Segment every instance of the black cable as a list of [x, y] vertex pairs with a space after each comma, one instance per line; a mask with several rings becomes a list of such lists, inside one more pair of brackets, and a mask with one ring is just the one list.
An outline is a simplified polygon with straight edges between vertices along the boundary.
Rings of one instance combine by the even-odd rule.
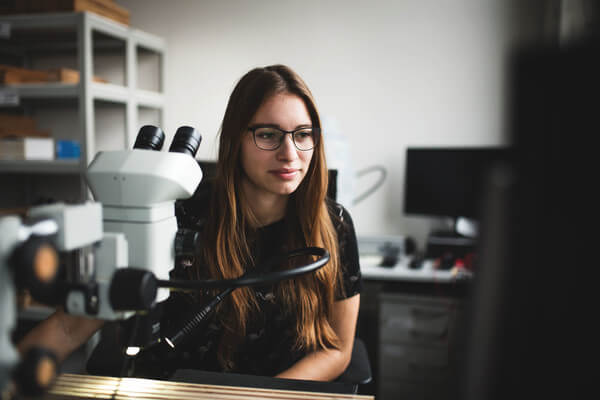
[[162, 287], [171, 289], [190, 290], [227, 288], [236, 288], [246, 286], [250, 286], [265, 285], [288, 279], [317, 270], [328, 262], [330, 257], [329, 252], [323, 248], [315, 247], [292, 250], [282, 257], [286, 259], [293, 257], [311, 255], [321, 257], [312, 263], [296, 267], [288, 270], [276, 271], [263, 274], [257, 271], [250, 271], [239, 278], [220, 280], [216, 279], [191, 281], [187, 280], [158, 280], [158, 287]]
[[164, 341], [173, 349], [195, 330], [199, 327], [206, 318], [220, 302], [232, 292], [236, 288], [231, 288], [231, 287], [226, 289], [215, 297], [205, 306], [199, 311], [180, 328], [176, 330], [174, 334], [164, 337]]
[[[134, 317], [133, 326], [132, 330], [131, 330], [127, 346], [125, 349], [126, 350], [133, 346], [134, 342], [137, 332], [139, 324], [140, 315], [137, 312]], [[127, 373], [128, 378], [130, 374], [128, 371], [131, 359], [128, 355], [125, 355], [122, 363], [120, 372], [118, 377], [123, 377]]]
[[[164, 287], [183, 289], [226, 288], [191, 318], [180, 328], [175, 330], [175, 333], [164, 337], [164, 341], [173, 349], [200, 326], [206, 318], [222, 300], [230, 294], [236, 288], [243, 286], [265, 285], [287, 279], [314, 271], [320, 268], [328, 262], [330, 257], [329, 252], [323, 248], [315, 247], [306, 248], [294, 250], [282, 256], [281, 261], [297, 256], [306, 255], [321, 256], [318, 260], [308, 264], [288, 270], [272, 272], [262, 274], [254, 271], [244, 274], [241, 278], [225, 280], [187, 281], [161, 281], [169, 285]], [[272, 262], [268, 264], [273, 264], [276, 262]]]

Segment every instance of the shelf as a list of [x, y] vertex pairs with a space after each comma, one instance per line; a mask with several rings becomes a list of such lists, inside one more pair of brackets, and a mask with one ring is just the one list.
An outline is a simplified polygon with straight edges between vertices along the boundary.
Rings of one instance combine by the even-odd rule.
[[160, 93], [151, 91], [143, 90], [137, 90], [135, 96], [137, 100], [138, 105], [140, 106], [152, 108], [162, 108], [164, 105], [164, 95]]
[[129, 91], [126, 87], [118, 85], [107, 83], [91, 83], [91, 90], [92, 98], [96, 100], [100, 100], [119, 103], [126, 103], [129, 97]]
[[[50, 132], [55, 139], [76, 140], [80, 145], [80, 159], [43, 161], [31, 160], [0, 160], [0, 174], [7, 177], [6, 181], [15, 186], [14, 196], [3, 198], [4, 203], [13, 205], [33, 203], [35, 196], [46, 195], [59, 199], [66, 197], [71, 201], [85, 199], [89, 195], [80, 178], [98, 150], [115, 150], [130, 146], [134, 141], [140, 126], [146, 124], [163, 125], [165, 101], [164, 93], [166, 41], [162, 38], [89, 12], [67, 12], [38, 14], [0, 15], [0, 23], [7, 27], [9, 34], [0, 39], [0, 53], [7, 64], [33, 69], [69, 68], [79, 71], [81, 80], [77, 83], [48, 82], [11, 85], [0, 85], [0, 112], [9, 107], [15, 108], [16, 112], [34, 118], [39, 129]], [[107, 83], [98, 82], [94, 77], [103, 78]]]
[[79, 160], [50, 160], [46, 161], [40, 160], [0, 160], [0, 173], [20, 173], [27, 174], [31, 173], [42, 174], [78, 174], [81, 172]]
[[93, 31], [100, 32], [111, 37], [123, 40], [132, 39], [137, 45], [160, 52], [165, 51], [166, 43], [164, 39], [153, 34], [136, 29], [90, 12], [67, 12], [62, 13], [23, 14], [17, 15], [0, 15], [0, 22], [4, 23], [9, 25], [14, 38], [19, 44], [49, 40], [51, 45], [61, 42], [60, 38], [49, 39], [47, 35], [61, 34], [68, 38], [69, 46], [75, 46], [74, 36], [69, 36], [76, 32], [81, 22], [85, 21]]
[[30, 14], [4, 15], [0, 16], [0, 21], [11, 24], [11, 29], [18, 29], [34, 31], [38, 31], [50, 29], [54, 31], [59, 28], [72, 27], [70, 28], [75, 29], [77, 24], [80, 19], [82, 14], [78, 13], [50, 13]]
[[141, 31], [136, 29], [132, 29], [131, 32], [132, 37], [136, 45], [142, 47], [146, 49], [151, 50], [162, 53], [165, 51], [165, 40], [162, 38], [146, 32]]
[[[15, 95], [22, 99], [74, 98], [78, 97], [80, 88], [79, 84], [45, 83], [34, 83], [30, 84], [6, 85], [0, 87], [0, 91], [4, 91]], [[130, 92], [128, 88], [123, 86], [107, 83], [99, 83], [93, 82], [91, 85], [91, 94], [93, 99], [111, 102], [122, 103], [126, 103], [130, 96]], [[134, 99], [141, 106], [155, 108], [160, 108], [164, 106], [164, 95], [160, 93], [146, 90], [136, 90], [133, 95]]]
[[0, 21], [6, 23], [10, 23], [11, 30], [18, 30], [35, 33], [37, 32], [42, 33], [50, 31], [55, 32], [65, 28], [74, 31], [77, 29], [78, 25], [85, 17], [93, 29], [105, 32], [112, 36], [126, 38], [128, 34], [132, 29], [128, 26], [90, 12], [58, 12], [56, 13], [22, 14], [6, 15], [0, 15]]
[[3, 91], [14, 94], [20, 98], [25, 99], [52, 98], [74, 98], [78, 96], [79, 92], [79, 84], [48, 83], [32, 83], [30, 84], [6, 85], [0, 87], [0, 91]]

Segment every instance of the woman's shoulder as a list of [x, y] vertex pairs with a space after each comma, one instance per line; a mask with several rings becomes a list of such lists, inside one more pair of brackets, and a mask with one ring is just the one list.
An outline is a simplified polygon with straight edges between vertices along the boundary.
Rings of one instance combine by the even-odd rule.
[[341, 228], [348, 225], [353, 226], [352, 218], [348, 210], [341, 204], [332, 199], [327, 197], [326, 199], [326, 203], [329, 213], [331, 219], [337, 229]]
[[328, 210], [337, 233], [337, 238], [339, 246], [339, 250], [343, 288], [338, 289], [336, 296], [336, 300], [342, 300], [360, 293], [362, 289], [362, 284], [356, 235], [353, 222], [349, 212], [344, 206], [328, 198], [327, 201]]

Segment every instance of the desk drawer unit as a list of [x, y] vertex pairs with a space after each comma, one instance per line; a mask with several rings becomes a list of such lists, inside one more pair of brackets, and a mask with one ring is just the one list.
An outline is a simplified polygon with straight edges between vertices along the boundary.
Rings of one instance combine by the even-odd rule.
[[451, 399], [455, 394], [452, 389], [456, 370], [455, 344], [456, 340], [456, 319], [458, 300], [452, 299], [399, 294], [383, 293], [380, 297], [379, 330], [379, 382], [378, 399], [397, 399], [400, 393], [413, 399]]
[[427, 381], [440, 383], [447, 382], [450, 376], [449, 370], [448, 349], [443, 347], [424, 347], [418, 346], [391, 344], [381, 344], [380, 376], [384, 379], [389, 378], [393, 380], [398, 377], [415, 382], [422, 382]]
[[448, 336], [450, 320], [450, 315], [449, 306], [436, 303], [419, 302], [407, 303], [398, 302], [398, 298], [391, 301], [382, 299], [380, 314], [381, 341], [393, 343], [418, 342], [429, 343], [442, 343], [446, 341]]

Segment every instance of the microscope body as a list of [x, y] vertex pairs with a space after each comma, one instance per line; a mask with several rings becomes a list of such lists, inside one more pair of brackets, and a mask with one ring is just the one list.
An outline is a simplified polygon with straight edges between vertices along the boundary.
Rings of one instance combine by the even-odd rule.
[[[202, 171], [193, 157], [183, 153], [154, 151], [139, 149], [124, 151], [99, 152], [89, 166], [86, 177], [89, 186], [95, 199], [102, 204], [102, 214], [104, 238], [100, 247], [96, 252], [95, 267], [100, 297], [99, 313], [96, 317], [104, 319], [121, 319], [132, 315], [132, 312], [118, 312], [113, 309], [108, 292], [114, 272], [119, 268], [135, 268], [152, 272], [157, 279], [169, 280], [169, 270], [174, 267], [175, 257], [175, 238], [178, 230], [175, 214], [175, 200], [191, 197], [202, 178]], [[82, 296], [73, 292], [67, 300], [68, 312], [74, 314], [87, 315]], [[169, 289], [159, 288], [156, 298], [157, 303], [169, 297]]]

